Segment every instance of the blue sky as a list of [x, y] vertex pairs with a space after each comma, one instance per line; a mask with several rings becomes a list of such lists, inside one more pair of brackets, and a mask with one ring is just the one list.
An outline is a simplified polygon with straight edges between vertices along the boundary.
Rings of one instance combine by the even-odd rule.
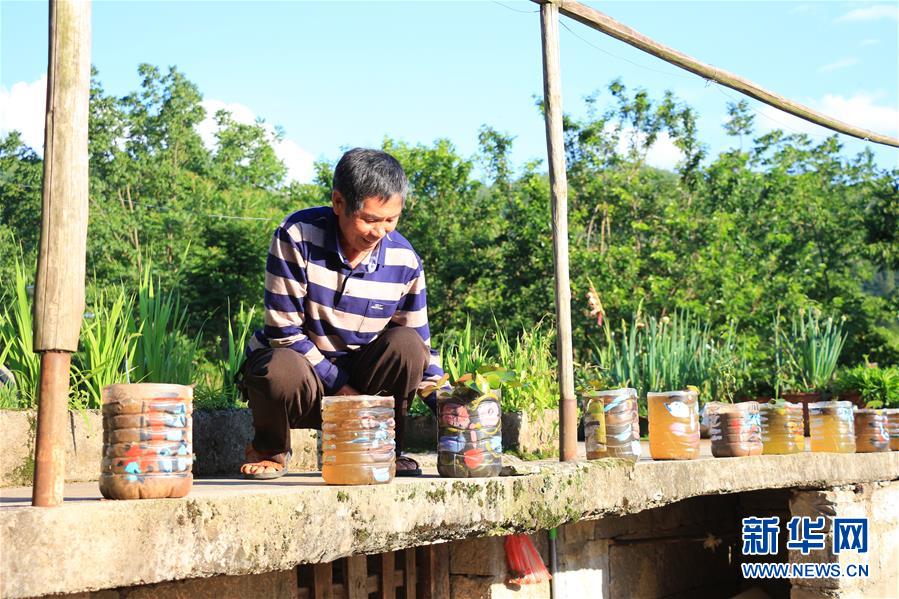
[[[437, 138], [449, 138], [465, 156], [477, 151], [477, 130], [483, 123], [515, 136], [514, 163], [545, 158], [544, 124], [534, 105], [534, 96], [542, 94], [539, 12], [532, 2], [508, 0], [500, 2], [93, 2], [93, 62], [107, 91], [120, 96], [138, 88], [137, 64], [146, 62], [163, 67], [175, 65], [197, 84], [210, 108], [230, 107], [239, 118], [260, 117], [285, 129], [286, 141], [278, 148], [297, 180], [309, 179], [312, 159], [335, 160], [343, 147], [379, 145], [385, 136], [411, 143], [431, 144]], [[899, 137], [899, 35], [899, 5], [895, 2], [617, 2], [588, 3], [646, 35], [696, 58], [741, 75], [780, 94], [854, 124]], [[714, 154], [735, 143], [722, 133], [726, 102], [741, 99], [737, 92], [716, 86], [563, 17], [561, 31], [563, 102], [566, 113], [585, 114], [584, 97], [619, 76], [628, 87], [643, 87], [658, 99], [667, 88], [700, 113], [700, 136]], [[16, 127], [41, 144], [48, 3], [0, 0], [0, 133]], [[806, 132], [821, 140], [830, 132], [798, 121], [752, 100], [758, 131], [777, 127]], [[882, 167], [899, 167], [899, 150], [842, 137], [847, 156], [870, 146]], [[672, 146], [663, 138], [651, 152], [649, 161], [668, 168], [678, 160]]]

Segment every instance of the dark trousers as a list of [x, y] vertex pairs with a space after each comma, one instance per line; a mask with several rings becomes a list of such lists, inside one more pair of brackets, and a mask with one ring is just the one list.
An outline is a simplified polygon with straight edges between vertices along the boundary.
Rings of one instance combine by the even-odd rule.
[[[307, 359], [292, 349], [284, 348], [264, 348], [255, 351], [249, 356], [242, 369], [246, 397], [253, 414], [255, 432], [253, 447], [262, 453], [281, 453], [290, 449], [290, 428], [321, 429], [321, 401], [324, 391], [322, 382]], [[338, 365], [350, 373], [349, 384], [361, 394], [393, 396], [395, 400], [397, 453], [402, 449], [404, 418], [430, 359], [429, 351], [416, 331], [407, 327], [395, 327], [385, 331], [371, 343], [338, 360]]]

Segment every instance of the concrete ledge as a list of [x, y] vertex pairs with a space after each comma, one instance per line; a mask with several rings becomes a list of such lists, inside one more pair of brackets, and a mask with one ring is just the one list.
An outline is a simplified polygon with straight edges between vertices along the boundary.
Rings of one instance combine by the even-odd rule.
[[381, 552], [442, 541], [552, 528], [566, 522], [637, 512], [697, 496], [776, 488], [819, 489], [865, 482], [899, 479], [899, 452], [875, 454], [808, 454], [668, 462], [641, 461], [632, 467], [618, 460], [573, 463], [541, 462], [540, 472], [525, 476], [488, 479], [440, 479], [429, 469], [421, 479], [403, 479], [382, 486], [338, 487], [324, 485], [317, 474], [296, 474], [266, 483], [227, 479], [197, 481], [190, 497], [176, 500], [98, 501], [95, 484], [67, 486], [70, 499], [59, 509], [26, 508], [31, 489], [8, 489], [0, 492], [0, 547], [0, 595], [11, 598], [93, 590], [223, 574], [236, 575], [288, 569], [299, 563], [325, 562], [353, 554]]

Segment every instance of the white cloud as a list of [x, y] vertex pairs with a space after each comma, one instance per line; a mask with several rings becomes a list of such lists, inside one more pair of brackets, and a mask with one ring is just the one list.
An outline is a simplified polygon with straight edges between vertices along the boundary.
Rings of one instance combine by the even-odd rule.
[[[841, 95], [826, 94], [822, 99], [809, 103], [810, 107], [822, 113], [851, 125], [878, 133], [895, 136], [899, 131], [899, 107], [876, 104], [879, 95], [859, 92], [847, 98]], [[759, 110], [761, 117], [757, 122], [758, 126], [767, 130], [779, 128], [788, 133], [798, 132], [823, 137], [831, 135], [832, 131], [781, 111], [764, 104]]]
[[20, 130], [24, 142], [39, 154], [43, 154], [44, 132], [44, 124], [46, 108], [46, 75], [33, 82], [16, 82], [9, 90], [4, 86], [0, 86], [0, 134], [6, 134], [13, 130]]
[[880, 43], [880, 40], [875, 38], [870, 38], [864, 40], [860, 42], [859, 46], [868, 46], [875, 45]]
[[854, 9], [836, 19], [836, 22], [843, 22], [864, 21], [882, 19], [886, 19], [899, 20], [899, 6], [892, 4], [878, 4], [864, 8]]
[[680, 161], [684, 158], [682, 151], [675, 145], [667, 132], [662, 132], [658, 137], [656, 141], [651, 147], [647, 154], [647, 163], [654, 167], [669, 170], [673, 170]]
[[841, 59], [836, 61], [822, 66], [817, 69], [818, 73], [824, 72], [828, 72], [857, 65], [859, 61], [853, 57]]
[[[224, 110], [230, 112], [233, 119], [238, 122], [246, 124], [256, 124], [257, 115], [249, 108], [239, 103], [227, 103], [214, 99], [206, 99], [202, 104], [207, 113], [206, 117], [196, 128], [204, 143], [210, 149], [214, 148], [216, 144], [215, 134], [217, 127], [214, 117], [217, 111]], [[314, 158], [312, 154], [287, 138], [272, 144], [278, 158], [283, 161], [288, 170], [287, 179], [303, 183], [307, 183], [313, 181], [314, 167]], [[270, 135], [274, 135], [274, 127], [268, 124], [262, 124], [264, 128]]]
[[840, 95], [825, 95], [820, 104], [822, 112], [851, 124], [880, 133], [895, 135], [899, 132], [899, 109], [894, 106], [880, 106], [875, 104], [876, 96], [861, 92], [847, 98]]
[[[657, 136], [656, 140], [646, 153], [645, 162], [649, 165], [660, 169], [673, 170], [684, 157], [682, 151], [674, 144], [667, 131], [663, 131]], [[636, 134], [636, 140], [640, 145], [644, 143], [645, 135], [629, 127], [623, 130], [618, 140], [616, 152], [623, 155], [628, 153], [630, 144]]]
[[[46, 107], [46, 74], [32, 82], [19, 81], [8, 89], [4, 86], [0, 86], [0, 134], [6, 134], [13, 130], [21, 131], [24, 142], [39, 154], [43, 153], [44, 122]], [[301, 182], [311, 182], [313, 178], [313, 166], [314, 160], [313, 155], [293, 141], [286, 139], [274, 144], [276, 154], [284, 163], [288, 170], [287, 179]], [[226, 103], [218, 100], [210, 99], [202, 103], [207, 112], [207, 118], [197, 126], [197, 130], [206, 146], [214, 149], [216, 125], [214, 119], [215, 112], [221, 109], [229, 111], [235, 120], [242, 123], [251, 124], [255, 123], [257, 117], [251, 109], [239, 103]], [[270, 134], [274, 134], [274, 127], [267, 125], [263, 125]]]

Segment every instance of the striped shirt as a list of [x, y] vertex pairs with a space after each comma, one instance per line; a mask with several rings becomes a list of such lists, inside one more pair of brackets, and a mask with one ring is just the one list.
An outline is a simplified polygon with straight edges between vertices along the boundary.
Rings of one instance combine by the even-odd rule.
[[341, 357], [373, 341], [386, 327], [405, 326], [415, 329], [430, 349], [431, 358], [418, 390], [433, 386], [443, 375], [438, 352], [431, 348], [426, 303], [425, 278], [421, 260], [408, 241], [396, 231], [387, 234], [361, 263], [351, 269], [338, 244], [338, 222], [332, 208], [328, 206], [297, 211], [286, 218], [274, 233], [266, 263], [264, 305], [265, 309], [265, 326], [254, 334], [247, 347], [247, 354], [264, 347], [293, 349], [307, 358], [322, 381], [328, 394], [335, 392], [348, 382], [349, 373], [341, 367]]

